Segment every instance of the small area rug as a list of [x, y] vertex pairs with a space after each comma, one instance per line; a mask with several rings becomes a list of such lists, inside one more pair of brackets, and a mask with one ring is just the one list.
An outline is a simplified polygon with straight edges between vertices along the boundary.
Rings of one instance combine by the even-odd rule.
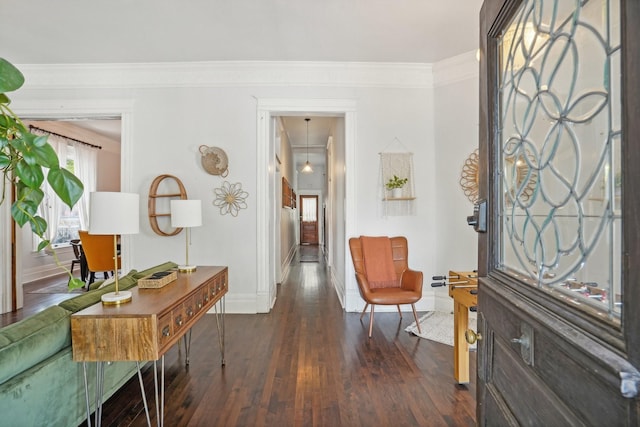
[[[419, 318], [422, 333], [418, 333], [415, 321], [404, 330], [422, 338], [453, 346], [454, 344], [454, 318], [453, 313], [430, 311]], [[476, 313], [469, 313], [469, 328], [476, 331], [476, 320], [477, 316]], [[475, 349], [476, 345], [469, 345], [469, 349]]]

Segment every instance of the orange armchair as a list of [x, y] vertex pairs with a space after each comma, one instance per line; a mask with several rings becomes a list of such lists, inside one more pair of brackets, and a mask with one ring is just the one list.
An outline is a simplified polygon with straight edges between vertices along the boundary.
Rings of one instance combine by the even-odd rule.
[[396, 305], [401, 318], [400, 304], [410, 304], [419, 332], [421, 332], [419, 322], [414, 304], [422, 298], [423, 272], [408, 269], [408, 246], [406, 237], [373, 237], [361, 236], [348, 240], [360, 294], [366, 304], [360, 316], [361, 320], [370, 304], [371, 306], [369, 328], [369, 339], [372, 334], [375, 305]]
[[[113, 272], [114, 268], [114, 248], [113, 235], [94, 235], [90, 234], [86, 231], [80, 230], [79, 235], [90, 275], [89, 284], [93, 283], [96, 272], [104, 272], [105, 280], [108, 276], [108, 272]], [[118, 265], [121, 265], [120, 261], [120, 257], [118, 254]]]

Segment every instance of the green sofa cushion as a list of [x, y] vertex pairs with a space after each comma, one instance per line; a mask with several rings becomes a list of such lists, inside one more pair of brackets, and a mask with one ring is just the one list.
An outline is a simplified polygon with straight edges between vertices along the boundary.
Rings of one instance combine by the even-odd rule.
[[[102, 288], [93, 290], [86, 293], [64, 301], [59, 304], [59, 306], [73, 313], [75, 313], [81, 310], [97, 303], [101, 301], [101, 296], [106, 293], [115, 291], [115, 283], [112, 283]], [[138, 279], [134, 276], [137, 274], [137, 270], [132, 270], [125, 276], [119, 277], [119, 290], [126, 290], [136, 285]]]
[[[12, 378], [0, 386], [0, 427], [65, 427], [86, 425], [86, 403], [83, 373], [83, 364], [72, 361], [72, 347], [68, 346]], [[136, 373], [136, 362], [117, 362], [104, 365], [104, 402]], [[87, 363], [87, 373], [91, 410], [95, 408], [96, 363]]]
[[0, 380], [0, 384], [47, 358], [71, 344], [70, 313], [62, 307], [52, 306], [32, 316], [0, 329]]
[[177, 268], [178, 264], [169, 261], [164, 263], [147, 269], [136, 273], [134, 276], [137, 279], [139, 279], [158, 272], [166, 271]]

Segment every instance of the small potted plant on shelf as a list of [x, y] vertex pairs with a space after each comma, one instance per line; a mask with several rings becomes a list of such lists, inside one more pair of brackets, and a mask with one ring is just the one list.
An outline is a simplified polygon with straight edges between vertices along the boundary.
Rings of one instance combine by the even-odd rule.
[[396, 175], [393, 175], [393, 177], [389, 179], [385, 185], [387, 190], [391, 191], [391, 198], [400, 198], [402, 195], [402, 189], [407, 182], [408, 182], [408, 178], [400, 178]]

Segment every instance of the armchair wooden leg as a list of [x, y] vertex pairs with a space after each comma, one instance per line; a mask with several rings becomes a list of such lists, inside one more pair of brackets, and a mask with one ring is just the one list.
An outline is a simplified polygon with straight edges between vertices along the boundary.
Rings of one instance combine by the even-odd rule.
[[361, 314], [360, 319], [361, 321], [369, 305], [367, 302]]
[[370, 318], [369, 333], [369, 337], [370, 339], [372, 334], [372, 330], [374, 315], [374, 306], [372, 303], [371, 307]]
[[403, 316], [402, 315], [401, 308], [400, 310], [400, 305], [397, 305], [397, 309], [400, 317], [402, 319]]
[[418, 317], [415, 308], [415, 306], [416, 305], [412, 304], [411, 305], [413, 312], [417, 327], [418, 332], [421, 333], [420, 325]]

